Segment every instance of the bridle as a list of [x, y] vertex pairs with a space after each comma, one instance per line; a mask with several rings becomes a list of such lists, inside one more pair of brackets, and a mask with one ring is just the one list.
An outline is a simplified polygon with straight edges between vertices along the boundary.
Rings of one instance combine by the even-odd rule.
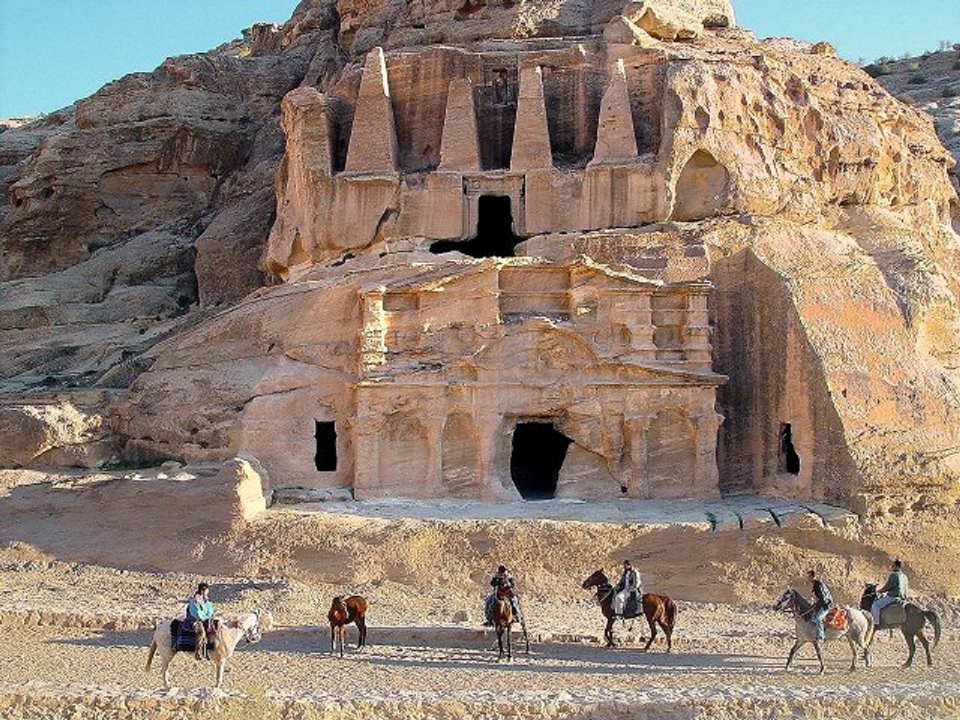
[[248, 628], [244, 628], [243, 637], [245, 644], [255, 643], [259, 641], [261, 634], [259, 630], [259, 617], [257, 613], [254, 613], [254, 623]]
[[[774, 608], [783, 612], [789, 612], [800, 618], [806, 619], [811, 616], [815, 608], [813, 605], [805, 610], [801, 610], [799, 602], [800, 595], [797, 590], [793, 588], [789, 588], [775, 605]], [[784, 604], [787, 597], [790, 599]]]

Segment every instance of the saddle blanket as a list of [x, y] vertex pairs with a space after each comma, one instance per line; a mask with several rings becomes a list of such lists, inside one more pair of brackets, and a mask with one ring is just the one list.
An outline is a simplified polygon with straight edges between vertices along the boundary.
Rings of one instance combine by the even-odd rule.
[[835, 606], [829, 610], [824, 619], [824, 628], [832, 630], [845, 630], [848, 625], [848, 613], [842, 608]]
[[[172, 649], [176, 652], [196, 652], [196, 635], [188, 625], [180, 620], [175, 619], [171, 623], [170, 627], [171, 635], [171, 643]], [[212, 634], [208, 633], [207, 640], [207, 650], [210, 651], [216, 647], [217, 641], [217, 637], [215, 632]]]

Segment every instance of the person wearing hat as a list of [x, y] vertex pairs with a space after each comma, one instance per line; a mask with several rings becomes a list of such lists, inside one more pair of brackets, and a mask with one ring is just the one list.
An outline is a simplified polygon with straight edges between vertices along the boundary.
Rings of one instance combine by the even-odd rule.
[[508, 591], [512, 610], [515, 620], [519, 622], [520, 618], [520, 609], [518, 599], [516, 595], [516, 584], [514, 579], [505, 566], [501, 564], [497, 569], [497, 573], [490, 579], [490, 585], [494, 591], [486, 598], [485, 605], [485, 625], [492, 625], [492, 617], [493, 605], [496, 600], [497, 590], [503, 590]]
[[[880, 626], [880, 613], [883, 608], [898, 601], [905, 602], [908, 594], [908, 580], [902, 569], [902, 563], [900, 559], [895, 559], [892, 564], [890, 574], [885, 584], [877, 589], [878, 596], [871, 605], [871, 613], [876, 627]], [[887, 593], [881, 597], [881, 593]]]
[[630, 617], [639, 614], [640, 600], [642, 593], [642, 583], [639, 572], [632, 565], [631, 560], [624, 560], [622, 573], [616, 586], [613, 607], [615, 614]]
[[207, 638], [207, 633], [212, 631], [211, 624], [214, 612], [212, 604], [209, 599], [209, 584], [200, 581], [195, 592], [188, 601], [186, 609], [186, 619], [185, 624], [193, 630], [196, 635], [195, 659], [199, 660], [206, 658]]

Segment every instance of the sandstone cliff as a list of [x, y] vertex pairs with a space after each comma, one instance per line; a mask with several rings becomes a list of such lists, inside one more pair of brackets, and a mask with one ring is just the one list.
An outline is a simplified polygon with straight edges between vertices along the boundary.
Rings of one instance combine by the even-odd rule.
[[[450, 425], [423, 423], [414, 439], [362, 419], [366, 400], [381, 413], [430, 413], [440, 407], [414, 385], [473, 383], [492, 366], [486, 343], [511, 337], [511, 325], [481, 322], [485, 261], [446, 254], [476, 231], [481, 197], [510, 197], [517, 259], [496, 274], [501, 301], [490, 317], [515, 314], [573, 376], [589, 364], [589, 382], [610, 382], [619, 362], [643, 369], [643, 386], [666, 385], [675, 401], [699, 408], [688, 387], [714, 388], [722, 423], [717, 440], [714, 411], [699, 410], [644, 434], [632, 408], [620, 408], [617, 423], [600, 419], [611, 399], [569, 400], [569, 383], [557, 385], [546, 414], [573, 443], [573, 469], [559, 480], [617, 493], [629, 469], [683, 467], [685, 477], [709, 478], [710, 432], [716, 443], [715, 489], [826, 498], [880, 511], [954, 502], [957, 485], [958, 341], [957, 200], [947, 175], [955, 164], [926, 117], [894, 99], [866, 74], [820, 46], [757, 39], [736, 25], [726, 2], [359, 3], [304, 0], [284, 28], [259, 27], [212, 53], [168, 60], [152, 74], [129, 76], [70, 108], [0, 136], [2, 294], [0, 356], [7, 413], [43, 414], [30, 408], [68, 400], [114, 430], [70, 441], [98, 444], [90, 464], [112, 454], [138, 460], [259, 457], [281, 483], [352, 487], [356, 471], [370, 474], [362, 438], [387, 437], [401, 473], [418, 479], [437, 455], [436, 490], [458, 494], [466, 467], [491, 471], [505, 460], [484, 450], [487, 430], [464, 419], [464, 399], [447, 399]], [[604, 305], [576, 298], [579, 279], [590, 275], [599, 292], [644, 297], [640, 320], [614, 307], [607, 327], [567, 325]], [[525, 257], [563, 270], [539, 275], [539, 297], [561, 302], [545, 311], [520, 292], [503, 294]], [[407, 308], [420, 312], [443, 291], [452, 298], [420, 325], [390, 330]], [[335, 423], [336, 470], [321, 470], [317, 438]], [[3, 462], [49, 462], [49, 441]], [[636, 466], [641, 438], [663, 444], [663, 453]], [[713, 326], [711, 367], [696, 365], [708, 323]], [[470, 452], [440, 460], [446, 430]], [[403, 388], [391, 411], [376, 387]], [[388, 380], [370, 370], [374, 350], [390, 370]], [[699, 306], [698, 282], [712, 287], [709, 303]], [[580, 257], [604, 267], [585, 274]]]

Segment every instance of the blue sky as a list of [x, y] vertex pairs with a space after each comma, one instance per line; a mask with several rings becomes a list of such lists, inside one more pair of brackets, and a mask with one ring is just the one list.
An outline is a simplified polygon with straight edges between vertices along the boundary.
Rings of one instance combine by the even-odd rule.
[[[89, 95], [105, 84], [128, 73], [154, 70], [167, 56], [206, 51], [240, 36], [242, 30], [259, 21], [282, 22], [290, 17], [299, 0], [0, 0], [0, 118], [51, 112]], [[960, 44], [960, 0], [835, 0], [733, 0], [739, 24], [763, 37], [786, 36], [812, 41], [829, 40], [842, 56], [854, 62], [937, 49], [942, 40]]]

